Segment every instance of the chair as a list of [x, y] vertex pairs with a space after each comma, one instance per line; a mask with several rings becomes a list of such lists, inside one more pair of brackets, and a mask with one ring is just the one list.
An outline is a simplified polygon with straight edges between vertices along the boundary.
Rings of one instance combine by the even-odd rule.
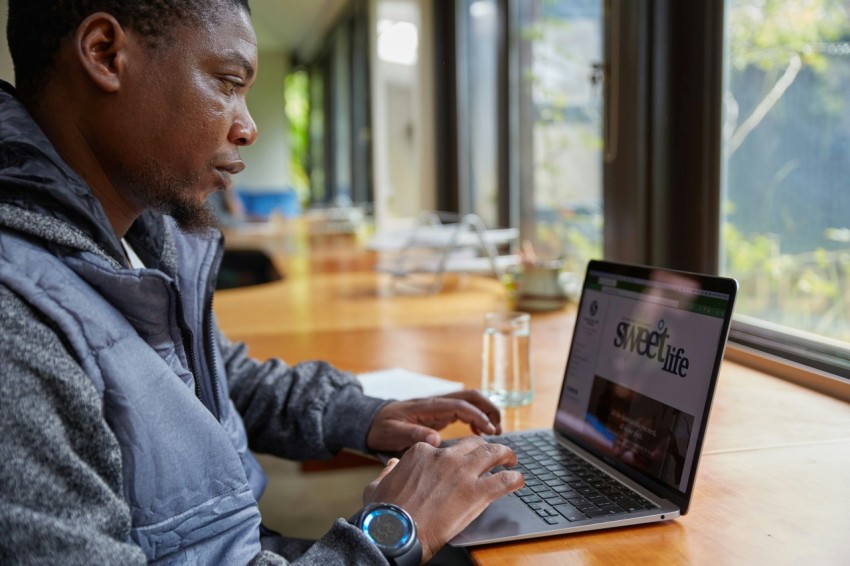
[[414, 227], [377, 233], [370, 242], [369, 249], [383, 254], [375, 269], [391, 274], [399, 282], [415, 274], [430, 273], [435, 276], [425, 290], [433, 294], [442, 289], [445, 273], [486, 273], [498, 278], [510, 267], [520, 265], [519, 255], [499, 252], [508, 249], [519, 237], [518, 229], [487, 229], [482, 220], [475, 214], [460, 215], [428, 211], [419, 215]]

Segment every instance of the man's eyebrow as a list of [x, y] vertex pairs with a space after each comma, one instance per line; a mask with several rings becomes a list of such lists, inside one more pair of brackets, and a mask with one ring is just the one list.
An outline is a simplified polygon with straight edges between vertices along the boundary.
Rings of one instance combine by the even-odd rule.
[[237, 51], [231, 51], [226, 54], [224, 58], [228, 59], [242, 67], [246, 75], [246, 79], [251, 79], [255, 74], [255, 68], [252, 62], [241, 53]]

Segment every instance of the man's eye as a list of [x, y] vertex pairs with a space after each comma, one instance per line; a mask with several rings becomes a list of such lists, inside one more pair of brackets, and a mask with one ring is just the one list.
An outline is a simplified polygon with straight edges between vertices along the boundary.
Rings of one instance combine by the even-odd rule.
[[236, 80], [232, 78], [222, 78], [221, 81], [223, 85], [224, 91], [228, 94], [234, 94], [236, 90], [242, 86], [241, 81]]

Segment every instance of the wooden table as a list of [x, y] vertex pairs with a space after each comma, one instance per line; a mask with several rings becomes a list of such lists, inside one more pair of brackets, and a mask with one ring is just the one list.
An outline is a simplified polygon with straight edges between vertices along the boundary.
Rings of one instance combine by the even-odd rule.
[[[726, 360], [722, 368], [690, 513], [684, 517], [667, 523], [474, 548], [473, 557], [482, 565], [632, 564], [850, 564], [850, 405]], [[286, 277], [282, 282], [219, 293], [215, 309], [222, 327], [232, 339], [247, 341], [253, 355], [262, 359], [279, 356], [291, 363], [321, 358], [353, 373], [398, 366], [476, 386], [479, 382], [482, 315], [489, 310], [507, 310], [506, 292], [496, 280], [474, 277], [452, 281], [437, 295], [398, 293], [389, 276], [372, 272], [372, 258], [351, 244], [335, 243], [275, 258]], [[572, 309], [532, 316], [532, 351], [537, 397], [530, 407], [505, 411], [502, 422], [507, 430], [547, 427], [552, 423], [574, 318]], [[455, 425], [447, 434], [464, 434], [464, 428]]]

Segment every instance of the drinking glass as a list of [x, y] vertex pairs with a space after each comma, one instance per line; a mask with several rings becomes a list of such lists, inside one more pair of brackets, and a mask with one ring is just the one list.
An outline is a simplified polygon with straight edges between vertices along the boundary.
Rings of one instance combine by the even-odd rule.
[[485, 314], [484, 321], [482, 364], [482, 393], [499, 407], [516, 407], [530, 404], [533, 399], [533, 378], [531, 366], [530, 343], [530, 315], [522, 312], [493, 312]]

